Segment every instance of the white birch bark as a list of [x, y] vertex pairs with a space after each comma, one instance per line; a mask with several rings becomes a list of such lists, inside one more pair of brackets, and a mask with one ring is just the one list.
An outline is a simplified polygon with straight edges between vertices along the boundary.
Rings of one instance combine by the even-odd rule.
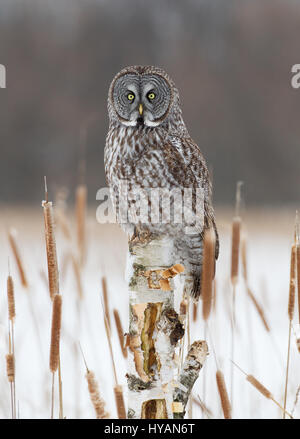
[[[184, 329], [180, 318], [174, 308], [174, 296], [181, 293], [174, 291], [174, 276], [184, 270], [180, 264], [174, 265], [175, 258], [172, 240], [167, 237], [157, 237], [149, 239], [131, 241], [127, 264], [127, 277], [129, 292], [129, 308], [130, 316], [128, 342], [129, 346], [128, 367], [127, 379], [128, 383], [128, 418], [167, 419], [173, 418], [174, 412], [182, 411], [183, 417], [188, 396], [182, 399], [182, 402], [174, 402], [174, 390], [179, 387], [186, 396], [190, 391], [177, 380], [178, 362], [177, 342], [184, 336]], [[192, 386], [195, 380], [195, 370], [193, 373]], [[202, 365], [197, 370], [199, 374]], [[180, 417], [177, 413], [175, 417]]]

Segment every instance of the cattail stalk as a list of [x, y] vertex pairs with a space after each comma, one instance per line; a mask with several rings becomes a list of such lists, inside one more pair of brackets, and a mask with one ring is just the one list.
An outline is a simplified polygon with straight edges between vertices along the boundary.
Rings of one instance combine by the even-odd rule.
[[80, 263], [81, 267], [84, 264], [86, 251], [86, 215], [87, 193], [87, 189], [86, 185], [82, 184], [77, 187], [76, 192], [76, 214], [77, 236], [77, 242], [79, 251], [80, 259]]
[[11, 229], [10, 228], [8, 235], [9, 243], [15, 259], [17, 265], [20, 278], [22, 286], [25, 288], [29, 287], [28, 286], [27, 278], [26, 277], [25, 272], [20, 254], [16, 241], [16, 234], [15, 230]]
[[[51, 415], [51, 419], [53, 419], [54, 405], [54, 377], [56, 372], [60, 365], [60, 339], [61, 327], [62, 305], [62, 296], [59, 294], [55, 294], [53, 298], [52, 313], [51, 341], [50, 348], [50, 363], [49, 361], [50, 370], [52, 373], [52, 392]], [[62, 412], [62, 398], [61, 377], [59, 377], [59, 382], [60, 404], [60, 412]]]
[[42, 206], [44, 210], [45, 235], [46, 243], [47, 262], [48, 268], [48, 277], [50, 298], [53, 299], [54, 295], [59, 293], [59, 280], [57, 258], [56, 243], [54, 231], [54, 218], [53, 211], [52, 202], [48, 201], [48, 195], [46, 181], [45, 177], [45, 187], [46, 201], [42, 201]]
[[[232, 226], [231, 258], [231, 282], [233, 290], [232, 293], [232, 311], [231, 334], [231, 357], [234, 358], [235, 348], [235, 306], [236, 286], [238, 281], [239, 269], [240, 246], [240, 242], [241, 226], [242, 223], [240, 215], [241, 191], [242, 182], [238, 182], [236, 192], [236, 200], [235, 215], [233, 219]], [[231, 400], [233, 405], [234, 397], [234, 380], [233, 365], [231, 365]]]
[[75, 256], [72, 254], [71, 256], [73, 269], [75, 277], [78, 294], [80, 300], [83, 299], [84, 294], [83, 291], [81, 276], [81, 273], [79, 264]]
[[216, 379], [218, 390], [218, 391], [220, 398], [223, 412], [225, 420], [226, 419], [231, 419], [231, 406], [228, 395], [224, 377], [223, 373], [219, 370], [217, 370], [216, 375]]
[[206, 321], [210, 315], [212, 300], [213, 281], [215, 270], [215, 235], [214, 231], [210, 228], [205, 230], [204, 237], [204, 250], [203, 263], [202, 280], [202, 284], [201, 288], [203, 300], [203, 309], [202, 307], [203, 315], [203, 319]]

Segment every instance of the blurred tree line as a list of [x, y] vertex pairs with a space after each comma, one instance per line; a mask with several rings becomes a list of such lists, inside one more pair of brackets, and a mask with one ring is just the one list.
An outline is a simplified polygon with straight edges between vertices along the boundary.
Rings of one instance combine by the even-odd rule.
[[86, 128], [86, 177], [89, 189], [90, 200], [95, 202], [96, 190], [104, 185], [103, 152], [108, 124], [106, 105], [109, 84], [116, 72], [126, 65], [149, 64], [161, 66], [169, 73], [179, 88], [186, 123], [193, 138], [200, 146], [213, 173], [215, 202], [220, 204], [233, 203], [236, 180], [244, 180], [247, 204], [283, 204], [299, 202], [300, 166], [300, 91], [291, 87], [291, 66], [300, 62], [300, 3], [294, 0], [152, 0], [60, 0], [0, 0], [0, 63], [5, 65], [7, 70], [7, 89], [0, 89], [0, 202], [39, 202], [43, 195], [43, 176], [47, 175], [49, 187], [53, 190], [64, 185], [72, 191], [78, 180], [78, 165], [83, 138], [82, 133]]

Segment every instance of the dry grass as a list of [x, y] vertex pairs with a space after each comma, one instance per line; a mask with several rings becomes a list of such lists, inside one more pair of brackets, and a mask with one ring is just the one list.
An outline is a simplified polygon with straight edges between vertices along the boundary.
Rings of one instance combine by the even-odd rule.
[[202, 310], [203, 319], [206, 321], [210, 314], [212, 303], [213, 281], [214, 276], [215, 272], [215, 232], [211, 229], [207, 229], [204, 234], [204, 248], [203, 259], [202, 278], [202, 282], [201, 291], [203, 303]]
[[219, 370], [217, 370], [216, 375], [216, 379], [218, 391], [221, 402], [223, 412], [225, 420], [226, 419], [231, 419], [231, 405], [229, 399], [227, 390], [223, 373]]
[[[127, 295], [123, 277], [127, 242], [117, 227], [95, 224], [87, 235], [87, 220], [84, 221], [86, 261], [84, 265], [80, 265], [77, 233], [78, 221], [76, 214], [64, 217], [65, 222], [58, 220], [57, 230], [54, 223], [55, 209], [54, 204], [51, 219], [47, 221], [55, 232], [57, 283], [64, 298], [64, 314], [57, 310], [54, 320], [54, 308], [61, 299], [61, 295], [54, 294], [51, 302], [40, 274], [46, 269], [45, 245], [43, 241], [43, 226], [37, 213], [18, 223], [16, 214], [11, 215], [9, 222], [15, 224], [20, 233], [18, 240], [14, 237], [15, 247], [9, 242], [14, 257], [11, 263], [12, 274], [7, 279], [8, 314], [10, 321], [15, 323], [16, 307], [18, 312], [16, 329], [18, 402], [21, 417], [49, 417], [49, 371], [43, 361], [43, 350], [37, 342], [39, 336], [42, 341], [48, 340], [51, 323], [51, 306], [53, 310], [51, 342], [52, 350], [51, 372], [61, 384], [53, 397], [54, 409], [58, 401], [60, 406], [60, 417], [104, 417], [108, 416], [126, 418], [126, 401], [123, 394], [125, 388], [126, 356], [134, 354], [125, 347], [124, 333], [127, 329]], [[296, 341], [300, 336], [294, 322], [296, 317], [291, 305], [296, 303], [299, 278], [299, 244], [295, 247], [292, 261], [284, 248], [289, 241], [290, 223], [282, 221], [278, 232], [276, 221], [268, 221], [269, 231], [248, 220], [248, 241], [244, 241], [240, 222], [231, 228], [230, 213], [221, 215], [217, 212], [221, 241], [221, 254], [217, 267], [216, 278], [208, 295], [195, 306], [183, 298], [177, 302], [183, 322], [189, 312], [193, 317], [190, 322], [190, 342], [205, 335], [212, 353], [212, 336], [219, 364], [215, 369], [213, 354], [209, 356], [204, 372], [206, 392], [201, 374], [195, 388], [195, 394], [200, 394], [201, 405], [197, 399], [193, 407], [193, 417], [225, 418], [244, 417], [279, 417], [283, 412], [283, 373], [286, 350], [286, 326], [290, 319], [295, 327], [295, 343], [291, 343], [291, 351], [286, 401], [286, 415], [290, 415], [299, 384], [297, 377], [299, 358]], [[236, 329], [235, 360], [254, 373], [247, 375], [248, 383], [235, 377], [235, 406], [231, 407], [226, 387], [230, 389], [230, 330], [232, 305], [230, 296], [232, 280], [236, 290]], [[72, 350], [80, 337], [83, 341], [95, 374], [87, 370], [88, 389], [85, 380], [85, 374]], [[2, 418], [10, 415], [9, 385], [3, 369], [4, 382], [0, 386], [3, 394], [0, 410]], [[210, 335], [204, 330], [203, 312], [209, 302]], [[105, 279], [102, 284], [104, 314], [100, 306], [99, 279]], [[4, 245], [0, 264], [7, 267], [7, 250]], [[188, 337], [181, 345], [181, 359], [188, 347]], [[30, 285], [22, 279], [25, 261]], [[271, 247], [274, 235], [281, 243], [275, 250]], [[7, 344], [0, 347], [4, 360], [7, 353]], [[12, 363], [13, 353], [11, 350], [9, 376], [12, 380]], [[37, 317], [37, 325], [32, 321], [31, 305]], [[289, 270], [292, 274], [292, 287], [288, 292]], [[296, 406], [293, 417], [299, 417], [300, 407]], [[260, 402], [261, 395], [275, 403]], [[115, 324], [108, 324], [111, 311]], [[67, 254], [66, 264], [57, 264]], [[246, 322], [249, 315], [253, 321], [248, 327]], [[62, 411], [62, 382], [64, 386], [64, 398]], [[34, 393], [26, 386], [33, 382]], [[239, 262], [243, 276], [239, 279]], [[261, 376], [263, 384], [254, 377]], [[2, 322], [7, 321], [6, 310]], [[46, 235], [52, 234], [46, 226]], [[234, 233], [230, 242], [230, 230]], [[77, 262], [76, 271], [72, 259]], [[82, 298], [78, 304], [80, 289]], [[296, 268], [288, 269], [289, 263]], [[230, 249], [234, 250], [230, 260]], [[267, 253], [271, 259], [264, 258]], [[218, 295], [216, 302], [216, 284]], [[265, 282], [260, 282], [262, 275]]]

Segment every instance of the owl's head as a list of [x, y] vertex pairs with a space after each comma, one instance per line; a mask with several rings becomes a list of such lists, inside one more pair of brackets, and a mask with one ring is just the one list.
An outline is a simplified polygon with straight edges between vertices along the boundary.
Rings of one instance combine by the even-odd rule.
[[115, 77], [112, 82], [109, 90], [108, 103], [110, 116], [117, 120], [125, 126], [134, 126], [145, 125], [149, 127], [155, 127], [163, 123], [167, 118], [175, 101], [178, 101], [178, 93], [172, 81], [169, 77], [162, 69], [150, 66], [132, 66], [121, 70]]

